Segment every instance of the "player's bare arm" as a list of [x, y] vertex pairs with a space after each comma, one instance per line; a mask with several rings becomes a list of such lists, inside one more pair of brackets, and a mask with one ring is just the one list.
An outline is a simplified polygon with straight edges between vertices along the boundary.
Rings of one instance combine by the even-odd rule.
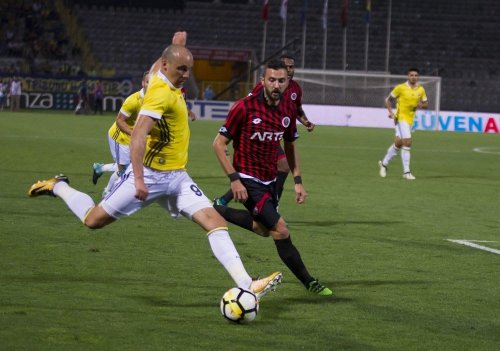
[[246, 189], [239, 179], [239, 177], [231, 162], [229, 157], [227, 157], [227, 145], [229, 144], [230, 140], [226, 137], [220, 134], [215, 137], [213, 144], [214, 151], [218, 160], [227, 176], [229, 177], [231, 189], [233, 193], [234, 200], [240, 202], [244, 202], [247, 200], [248, 196]]
[[394, 119], [393, 104], [395, 103], [396, 99], [391, 95], [389, 95], [385, 100], [385, 105], [388, 111], [388, 117], [392, 119]]
[[299, 155], [295, 146], [296, 143], [284, 141], [284, 149], [289, 166], [292, 173], [294, 177], [296, 200], [297, 204], [303, 204], [305, 201], [308, 195], [302, 183], [300, 167]]
[[298, 119], [300, 123], [304, 125], [308, 131], [308, 132], [312, 132], [314, 130], [315, 126], [315, 124], [310, 121], [305, 114], [305, 113], [302, 109], [297, 118]]
[[130, 135], [132, 134], [132, 128], [126, 123], [126, 119], [129, 118], [121, 112], [119, 112], [116, 118], [116, 123], [120, 130], [124, 133]]
[[132, 133], [130, 145], [131, 155], [131, 161], [133, 169], [136, 192], [135, 197], [140, 200], [145, 201], [148, 195], [148, 190], [144, 182], [143, 161], [147, 136], [157, 121], [147, 115], [139, 115]]
[[193, 121], [197, 120], [197, 117], [196, 112], [195, 114], [192, 110], [188, 110], [188, 117], [189, 117], [191, 121]]
[[[172, 44], [175, 45], [186, 46], [187, 40], [187, 32], [183, 31], [179, 31], [174, 33], [174, 35], [172, 39]], [[161, 57], [154, 62], [149, 71], [153, 73], [159, 71], [161, 67]]]
[[420, 109], [427, 109], [428, 107], [428, 100], [424, 100], [426, 101], [419, 101], [417, 107]]

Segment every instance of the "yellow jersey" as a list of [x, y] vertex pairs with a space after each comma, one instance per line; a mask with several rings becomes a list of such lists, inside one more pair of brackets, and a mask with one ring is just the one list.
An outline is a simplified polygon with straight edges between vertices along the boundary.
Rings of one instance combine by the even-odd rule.
[[[133, 127], [135, 124], [137, 117], [142, 105], [144, 97], [144, 92], [142, 88], [141, 90], [134, 93], [127, 97], [122, 106], [120, 112], [127, 117], [125, 121], [129, 127], [133, 129]], [[120, 130], [120, 129], [115, 121], [108, 131], [108, 135], [119, 144], [128, 145], [130, 144], [130, 135], [127, 134]]]
[[175, 170], [185, 170], [187, 165], [190, 134], [188, 119], [188, 109], [182, 91], [174, 86], [162, 72], [157, 72], [150, 80], [148, 88], [144, 98], [143, 104], [139, 114], [148, 116], [157, 120], [147, 140], [144, 158], [144, 165], [151, 168], [162, 171]]
[[427, 97], [424, 88], [418, 83], [415, 88], [410, 87], [409, 83], [405, 82], [396, 86], [391, 92], [390, 94], [393, 98], [397, 99], [397, 103], [396, 108], [395, 117], [398, 121], [402, 121], [406, 122], [411, 126], [413, 125], [414, 117], [418, 104], [421, 100], [423, 102], [427, 101]]

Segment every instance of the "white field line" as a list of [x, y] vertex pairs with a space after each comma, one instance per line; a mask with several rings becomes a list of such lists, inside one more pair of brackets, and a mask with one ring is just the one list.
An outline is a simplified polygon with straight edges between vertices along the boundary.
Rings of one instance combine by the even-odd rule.
[[493, 154], [500, 154], [500, 148], [496, 147], [482, 147], [478, 148], [474, 148], [473, 151], [480, 153]]
[[448, 241], [463, 245], [482, 250], [496, 254], [500, 254], [500, 250], [495, 249], [485, 246], [476, 244], [473, 242], [494, 242], [496, 241], [491, 241], [471, 240], [465, 240], [447, 239]]

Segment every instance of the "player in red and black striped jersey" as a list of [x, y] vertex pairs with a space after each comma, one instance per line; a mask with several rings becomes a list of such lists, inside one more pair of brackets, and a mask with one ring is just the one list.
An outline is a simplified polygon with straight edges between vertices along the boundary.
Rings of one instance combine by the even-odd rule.
[[[277, 166], [278, 152], [283, 139], [286, 157], [295, 181], [296, 203], [303, 204], [307, 194], [302, 184], [300, 168], [294, 144], [296, 137], [296, 120], [297, 108], [295, 103], [283, 95], [288, 81], [285, 65], [280, 61], [271, 61], [266, 67], [261, 81], [263, 88], [258, 94], [249, 96], [238, 101], [231, 109], [213, 144], [218, 159], [231, 182], [231, 188], [235, 200], [243, 203], [247, 211], [214, 204], [217, 211], [228, 221], [263, 236], [272, 236], [280, 258], [309, 291], [325, 296], [334, 293], [310, 275], [301, 258], [298, 250], [292, 243], [286, 222], [277, 211], [278, 201], [275, 184], [278, 171]], [[226, 155], [227, 145], [233, 141], [234, 155], [232, 164]]]
[[[262, 89], [258, 94], [249, 96], [237, 102], [231, 109], [221, 130], [221, 134], [234, 141], [234, 149], [233, 164], [237, 171], [251, 177], [257, 178], [264, 182], [275, 181], [277, 169], [278, 152], [280, 148], [280, 143], [282, 139], [288, 142], [292, 142], [297, 138], [295, 115], [297, 114], [295, 104], [284, 98], [280, 104], [270, 106], [266, 103], [268, 98]], [[276, 87], [270, 94], [272, 99], [281, 99], [281, 93]]]
[[[296, 113], [295, 117], [306, 127], [309, 132], [313, 131], [316, 125], [308, 119], [302, 107], [302, 89], [298, 83], [293, 79], [295, 68], [295, 61], [293, 57], [287, 54], [283, 54], [280, 58], [287, 70], [288, 84], [283, 94], [283, 99], [296, 106]], [[276, 192], [279, 200], [280, 199], [283, 191], [284, 185], [290, 169], [285, 156], [284, 150], [280, 147], [278, 154], [278, 158], [277, 163], [278, 171], [276, 183]], [[225, 205], [233, 199], [233, 192], [230, 190], [219, 198], [214, 199], [217, 204]], [[263, 86], [260, 81], [253, 89], [249, 95], [257, 95], [263, 91]]]

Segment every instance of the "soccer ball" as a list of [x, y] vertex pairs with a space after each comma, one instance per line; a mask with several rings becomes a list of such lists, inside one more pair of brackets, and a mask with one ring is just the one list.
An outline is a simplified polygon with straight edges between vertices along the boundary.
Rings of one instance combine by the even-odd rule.
[[257, 299], [256, 295], [249, 291], [238, 287], [234, 287], [225, 292], [220, 302], [220, 309], [223, 316], [227, 319], [236, 323], [249, 322], [255, 319], [259, 309], [259, 302]]

